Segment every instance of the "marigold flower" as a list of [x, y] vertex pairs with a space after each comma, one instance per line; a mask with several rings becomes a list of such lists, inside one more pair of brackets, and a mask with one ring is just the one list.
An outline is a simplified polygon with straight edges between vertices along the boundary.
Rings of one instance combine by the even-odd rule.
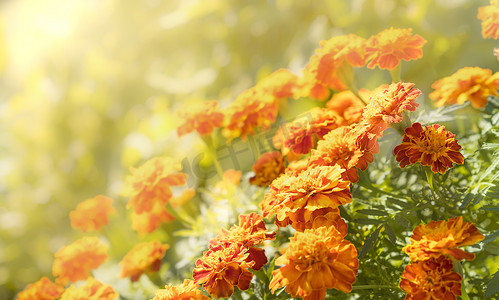
[[248, 290], [253, 274], [247, 269], [253, 266], [254, 262], [246, 263], [249, 254], [244, 246], [238, 243], [232, 244], [228, 243], [224, 245], [218, 245], [203, 253], [203, 258], [196, 260], [196, 267], [193, 271], [193, 276], [195, 284], [203, 284], [203, 288], [213, 297], [218, 298], [222, 297], [229, 298], [233, 293], [235, 285], [241, 290]]
[[328, 207], [315, 210], [311, 213], [310, 220], [311, 218], [312, 222], [304, 222], [298, 218], [293, 224], [293, 226], [297, 231], [302, 232], [308, 229], [315, 229], [323, 226], [336, 228], [344, 238], [348, 232], [348, 226], [343, 218], [341, 218], [340, 213], [338, 208], [330, 208]]
[[431, 86], [435, 90], [428, 95], [435, 102], [435, 106], [440, 107], [446, 104], [462, 104], [469, 100], [474, 108], [483, 108], [487, 103], [487, 96], [492, 95], [498, 96], [497, 88], [499, 90], [499, 72], [494, 73], [493, 75], [491, 69], [484, 69], [477, 67], [465, 67], [460, 69], [453, 74], [436, 81]]
[[284, 132], [282, 136], [284, 139], [281, 148], [284, 154], [290, 151], [300, 154], [308, 154], [312, 148], [315, 148], [317, 141], [323, 138], [323, 136], [332, 130], [346, 124], [343, 119], [334, 112], [323, 108], [318, 108], [316, 107], [300, 115], [293, 121], [288, 124], [286, 124], [280, 129]]
[[233, 169], [227, 169], [223, 174], [222, 180], [216, 183], [215, 188], [214, 186], [214, 191], [218, 194], [223, 198], [227, 198], [234, 194], [237, 190], [237, 188], [240, 184], [242, 175], [242, 171], [237, 171]]
[[180, 300], [178, 299], [187, 300], [209, 300], [210, 298], [202, 294], [201, 290], [199, 290], [198, 285], [194, 283], [194, 281], [187, 279], [185, 279], [182, 285], [176, 286], [172, 286], [172, 284], [166, 285], [164, 289], [160, 289], [155, 291], [155, 297], [150, 300]]
[[415, 123], [410, 127], [406, 128], [402, 143], [398, 145], [393, 149], [396, 156], [396, 160], [400, 163], [400, 167], [403, 168], [408, 165], [419, 162], [424, 166], [431, 166], [432, 172], [444, 174], [448, 168], [452, 167], [453, 163], [462, 164], [464, 161], [464, 157], [459, 151], [461, 147], [454, 138], [454, 134], [446, 130], [445, 127], [437, 124], [423, 128], [420, 123]]
[[325, 208], [330, 208], [335, 209], [339, 206], [351, 202], [352, 198], [350, 192], [350, 182], [342, 178], [343, 169], [336, 165], [334, 166], [319, 166], [307, 169], [295, 176], [285, 174], [274, 180], [270, 186], [270, 191], [265, 196], [261, 204], [264, 217], [268, 217], [274, 214], [278, 215], [274, 223], [282, 228], [290, 224], [296, 229], [307, 227], [304, 223], [313, 222], [313, 211]]
[[79, 203], [74, 211], [71, 211], [70, 214], [71, 225], [73, 228], [82, 230], [84, 232], [90, 231], [94, 231], [99, 229], [103, 226], [108, 224], [108, 215], [115, 212], [115, 210], [112, 206], [113, 199], [102, 195], [98, 195], [97, 197], [91, 198]]
[[289, 246], [283, 255], [276, 259], [276, 265], [285, 265], [279, 269], [273, 271], [273, 277], [269, 285], [270, 290], [274, 293], [276, 289], [286, 286], [285, 291], [293, 297], [301, 297], [304, 299], [324, 299], [326, 290], [332, 288], [348, 293], [352, 290], [352, 285], [355, 281], [359, 264], [355, 247], [351, 242], [344, 240], [342, 235], [333, 227], [329, 227], [323, 226], [316, 229], [308, 229], [303, 232], [296, 232], [294, 237], [290, 238]]
[[326, 108], [334, 111], [345, 120], [347, 124], [359, 123], [362, 119], [362, 111], [366, 105], [361, 101], [363, 100], [367, 102], [371, 94], [371, 91], [364, 89], [360, 89], [358, 92], [362, 99], [360, 100], [353, 92], [349, 91], [344, 91], [334, 94], [331, 98], [326, 104]]
[[276, 151], [272, 152], [268, 152], [261, 155], [254, 164], [252, 168], [255, 175], [249, 179], [250, 184], [255, 185], [262, 187], [266, 187], [276, 178], [285, 171], [285, 162], [283, 157], [280, 151]]
[[483, 38], [488, 38], [499, 39], [499, 0], [490, 0], [490, 6], [478, 7], [478, 16], [477, 14], [478, 19], [482, 20], [482, 29], [481, 31]]
[[214, 128], [221, 127], [223, 123], [224, 118], [224, 114], [218, 110], [218, 103], [216, 100], [204, 101], [202, 106], [195, 108], [189, 108], [189, 111], [186, 110], [178, 113], [185, 120], [177, 129], [177, 133], [179, 137], [189, 133], [195, 130], [202, 136], [206, 135], [211, 134]]
[[173, 159], [168, 157], [157, 157], [147, 161], [141, 166], [135, 169], [131, 169], [131, 175], [126, 178], [123, 190], [121, 195], [131, 197], [129, 202], [126, 208], [132, 207], [136, 213], [148, 212], [152, 210], [156, 201], [165, 205], [172, 196], [172, 192], [169, 186], [184, 185], [186, 182], [186, 174], [178, 172], [181, 168], [180, 164], [175, 163]]
[[287, 98], [294, 97], [295, 91], [298, 87], [298, 77], [288, 69], [279, 69], [272, 73], [258, 82], [257, 87], [262, 90], [266, 92], [271, 94], [278, 99], [282, 99]]
[[64, 291], [64, 287], [52, 282], [47, 277], [43, 277], [38, 281], [28, 285], [25, 289], [18, 294], [16, 300], [53, 300], [58, 299], [63, 292]]
[[164, 256], [166, 251], [170, 246], [167, 244], [162, 244], [156, 240], [151, 242], [146, 242], [140, 243], [133, 247], [125, 256], [120, 263], [122, 267], [120, 275], [121, 278], [130, 277], [131, 282], [137, 281], [143, 273], [156, 272], [161, 268], [161, 261]]
[[393, 70], [399, 63], [401, 59], [408, 61], [418, 59], [422, 57], [422, 47], [426, 42], [420, 35], [412, 35], [412, 29], [399, 29], [389, 28], [391, 29], [386, 29], [369, 38], [366, 43], [366, 56], [369, 61], [367, 67], [373, 69], [377, 66], [381, 69]]
[[97, 280], [91, 277], [89, 277], [84, 285], [77, 287], [71, 285], [61, 296], [60, 300], [112, 300], [118, 298], [119, 296], [110, 285], [104, 284]]
[[309, 158], [304, 158], [304, 159], [292, 161], [293, 162], [289, 163], [285, 170], [285, 173], [290, 176], [296, 176], [308, 168], [309, 162]]
[[409, 111], [413, 111], [420, 105], [414, 101], [421, 93], [420, 89], [413, 88], [414, 84], [412, 83], [407, 83], [400, 82], [390, 84], [387, 88], [379, 90], [372, 95], [367, 105], [363, 111], [363, 122], [370, 126], [370, 132], [374, 135], [381, 136], [390, 123], [397, 123], [402, 121], [402, 114], [405, 110]]
[[108, 248], [105, 244], [101, 243], [97, 237], [83, 237], [67, 246], [63, 247], [56, 252], [52, 268], [54, 276], [58, 277], [57, 281], [64, 285], [67, 281], [74, 282], [85, 279], [89, 276], [90, 271], [97, 268], [108, 258], [107, 253]]
[[260, 244], [265, 240], [274, 240], [276, 232], [268, 233], [262, 216], [255, 213], [251, 213], [247, 215], [239, 215], [239, 226], [234, 225], [230, 230], [222, 229], [221, 233], [209, 242], [210, 246], [210, 250], [218, 245], [224, 245], [227, 243], [239, 243], [248, 249], [249, 255], [246, 262], [254, 262], [252, 269], [257, 270], [261, 269], [261, 267], [267, 263], [267, 257], [265, 256], [264, 249], [253, 247]]
[[408, 293], [405, 298], [406, 300], [413, 299], [447, 299], [452, 300], [461, 295], [461, 283], [462, 277], [457, 273], [453, 271], [453, 265], [452, 261], [441, 256], [427, 260], [414, 262], [406, 266], [403, 274], [401, 275], [400, 288]]
[[153, 206], [152, 210], [145, 212], [140, 213], [132, 212], [132, 228], [136, 231], [141, 234], [145, 234], [150, 233], [157, 229], [161, 224], [175, 220], [174, 216], [173, 216], [166, 210], [165, 205], [159, 202], [155, 202]]
[[484, 237], [471, 222], [464, 222], [462, 216], [447, 220], [433, 221], [425, 225], [420, 225], [415, 228], [410, 239], [410, 244], [403, 249], [413, 261], [420, 260], [425, 260], [432, 257], [436, 258], [442, 255], [448, 255], [452, 257], [456, 260], [473, 260], [475, 255], [457, 248], [463, 246], [472, 245], [484, 239]]
[[359, 124], [353, 124], [353, 125], [341, 127], [333, 130], [323, 137], [324, 139], [318, 142], [317, 150], [312, 150], [312, 154], [310, 158], [310, 166], [320, 165], [327, 166], [338, 165], [345, 170], [345, 174], [350, 182], [357, 182], [359, 178], [358, 173], [356, 168], [363, 170], [367, 169], [368, 164], [374, 160], [374, 156], [379, 150], [378, 144], [375, 137], [369, 138], [366, 126]]

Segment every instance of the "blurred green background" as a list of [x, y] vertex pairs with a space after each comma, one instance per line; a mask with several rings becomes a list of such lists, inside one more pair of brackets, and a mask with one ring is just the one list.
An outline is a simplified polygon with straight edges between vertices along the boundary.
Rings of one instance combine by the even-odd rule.
[[[498, 67], [492, 49], [499, 46], [496, 41], [482, 39], [480, 21], [476, 17], [478, 7], [488, 5], [488, 1], [442, 0], [348, 0], [312, 1], [262, 0], [248, 1], [144, 0], [140, 1], [84, 0], [15, 0], [0, 3], [0, 277], [0, 299], [10, 299], [27, 284], [51, 273], [53, 255], [60, 247], [73, 241], [83, 234], [71, 229], [68, 214], [80, 201], [103, 194], [114, 198], [118, 216], [126, 215], [126, 199], [117, 197], [129, 168], [155, 155], [165, 154], [182, 159], [187, 150], [200, 151], [196, 136], [186, 136], [178, 141], [174, 130], [180, 121], [174, 112], [191, 103], [206, 99], [218, 99], [224, 107], [241, 92], [250, 87], [260, 78], [279, 68], [288, 68], [299, 74], [320, 41], [336, 35], [354, 33], [366, 38], [388, 27], [409, 28], [426, 39], [421, 60], [402, 63], [402, 79], [409, 78], [423, 92], [426, 103], [431, 83], [465, 66]], [[110, 264], [116, 264], [139, 238], [130, 228], [129, 219], [115, 216], [105, 233], [111, 239]], [[359, 87], [371, 88], [390, 80], [389, 72], [363, 69], [357, 71]]]

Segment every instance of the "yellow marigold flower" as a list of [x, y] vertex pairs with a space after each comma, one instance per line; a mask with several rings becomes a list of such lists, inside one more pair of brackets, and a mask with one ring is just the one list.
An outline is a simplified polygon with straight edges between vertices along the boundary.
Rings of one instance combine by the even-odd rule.
[[275, 98], [280, 99], [294, 97], [295, 92], [298, 87], [298, 77], [289, 70], [285, 69], [278, 69], [278, 70], [269, 75], [258, 82], [257, 87], [262, 90], [273, 95]]
[[89, 276], [90, 271], [97, 268], [108, 258], [107, 253], [108, 248], [105, 244], [101, 243], [97, 237], [83, 237], [67, 246], [63, 247], [56, 252], [52, 268], [54, 276], [58, 277], [57, 281], [63, 284], [67, 283], [67, 281], [74, 282], [85, 279]]
[[110, 300], [117, 299], [119, 296], [110, 285], [104, 284], [97, 280], [91, 277], [89, 277], [84, 285], [77, 287], [71, 285], [61, 296], [60, 300]]
[[[353, 92], [349, 91], [343, 91], [333, 95], [330, 100], [326, 104], [326, 108], [335, 112], [345, 120], [347, 124], [359, 123], [362, 119], [362, 112], [365, 106], [365, 105]], [[366, 89], [360, 89], [358, 92], [364, 101], [368, 101], [368, 100], [372, 92]]]
[[368, 164], [374, 160], [374, 156], [379, 150], [378, 144], [375, 137], [369, 139], [366, 127], [359, 124], [353, 124], [353, 125], [341, 127], [331, 131], [318, 143], [317, 150], [312, 150], [312, 154], [310, 158], [310, 166], [318, 165], [327, 166], [338, 165], [345, 170], [345, 174], [350, 182], [357, 182], [359, 178], [358, 173], [356, 168], [363, 170], [367, 169]]
[[126, 178], [122, 194], [131, 198], [126, 208], [132, 207], [136, 213], [148, 212], [152, 210], [156, 202], [166, 204], [172, 196], [172, 192], [169, 186], [182, 185], [186, 184], [186, 174], [178, 172], [182, 167], [171, 158], [167, 157], [157, 157], [146, 161], [140, 168], [131, 169], [131, 175]]
[[136, 231], [141, 234], [145, 234], [150, 233], [157, 229], [161, 224], [175, 220], [174, 216], [173, 216], [166, 210], [165, 205], [159, 202], [155, 202], [153, 206], [152, 210], [140, 213], [132, 212], [132, 228]]
[[343, 119], [334, 112], [330, 110], [316, 107], [300, 115], [293, 121], [281, 127], [282, 135], [279, 133], [276, 134], [284, 139], [280, 142], [282, 154], [291, 152], [299, 154], [308, 154], [312, 148], [315, 148], [317, 141], [323, 138], [323, 136], [332, 130], [346, 124]]
[[414, 262], [406, 266], [404, 272], [401, 277], [400, 288], [408, 293], [405, 298], [406, 300], [429, 299], [438, 299], [455, 300], [457, 296], [461, 296], [461, 283], [462, 277], [457, 273], [453, 271], [453, 265], [452, 261], [442, 256], [427, 260]]
[[462, 216], [447, 220], [433, 221], [425, 225], [420, 225], [415, 228], [410, 239], [410, 244], [403, 249], [413, 261], [422, 260], [426, 260], [432, 257], [436, 258], [442, 255], [448, 255], [452, 257], [456, 260], [473, 260], [475, 255], [457, 248], [463, 246], [472, 245], [484, 239], [484, 237], [471, 222], [464, 222]]
[[120, 278], [129, 277], [132, 282], [137, 281], [143, 273], [152, 272], [157, 272], [161, 266], [161, 261], [164, 256], [166, 251], [170, 246], [167, 244], [162, 244], [157, 241], [145, 242], [138, 244], [131, 249], [120, 262], [121, 268]]
[[[274, 223], [282, 228], [290, 224], [296, 229], [306, 226], [303, 223], [313, 222], [313, 211], [325, 208], [330, 208], [335, 209], [339, 206], [348, 203], [352, 201], [350, 190], [350, 182], [343, 179], [342, 174], [344, 170], [337, 165], [333, 166], [319, 166], [307, 169], [295, 176], [284, 174], [272, 182], [269, 193], [266, 194], [261, 204], [264, 217], [268, 217], [274, 214], [278, 215]], [[300, 222], [300, 226], [296, 225]]]
[[203, 258], [196, 260], [196, 267], [193, 271], [193, 276], [195, 284], [203, 284], [203, 288], [213, 297], [218, 298], [222, 297], [229, 298], [233, 293], [235, 285], [241, 290], [248, 290], [253, 274], [247, 269], [253, 266], [253, 262], [249, 263], [246, 262], [249, 255], [246, 248], [239, 243], [231, 244], [227, 243], [224, 245], [218, 245], [203, 253]]
[[412, 29], [399, 29], [389, 28], [391, 29], [386, 29], [368, 39], [366, 43], [366, 56], [369, 61], [367, 67], [372, 69], [377, 66], [381, 69], [393, 70], [397, 67], [401, 59], [408, 61], [418, 59], [422, 57], [422, 47], [426, 42], [420, 35], [412, 35]]
[[264, 249], [253, 247], [260, 244], [265, 240], [274, 240], [276, 232], [268, 233], [262, 216], [255, 213], [251, 213], [248, 215], [239, 215], [239, 226], [234, 225], [230, 230], [222, 229], [221, 233], [209, 242], [210, 246], [210, 250], [218, 245], [224, 245], [227, 243], [239, 243], [248, 249], [249, 255], [247, 259], [247, 263], [254, 262], [252, 269], [257, 270], [261, 269], [267, 262], [267, 257], [265, 256]]
[[409, 111], [413, 111], [420, 105], [414, 101], [421, 93], [420, 89], [415, 88], [413, 83], [398, 82], [390, 84], [388, 87], [379, 90], [372, 95], [367, 105], [363, 111], [363, 122], [369, 126], [372, 134], [380, 137], [389, 124], [394, 123], [402, 122], [402, 114], [405, 110]]
[[346, 89], [343, 76], [339, 70], [346, 64], [350, 66], [362, 66], [366, 63], [364, 58], [365, 50], [365, 39], [354, 34], [338, 36], [320, 42], [320, 48], [316, 49], [315, 54], [311, 57], [309, 62], [303, 71], [300, 96], [306, 97], [309, 96], [315, 99], [324, 100], [330, 95], [329, 89], [338, 90], [342, 90]]
[[150, 300], [209, 300], [210, 298], [202, 294], [201, 290], [198, 289], [198, 285], [191, 280], [185, 279], [182, 285], [176, 286], [172, 286], [172, 284], [166, 285], [164, 289], [160, 289], [155, 291], [155, 297]]
[[483, 108], [487, 103], [487, 96], [492, 95], [498, 96], [497, 88], [499, 90], [499, 72], [494, 73], [493, 75], [491, 69], [484, 69], [477, 67], [466, 67], [460, 69], [450, 76], [438, 80], [431, 85], [434, 91], [429, 94], [429, 97], [434, 101], [436, 106], [440, 107], [446, 104], [462, 104], [469, 100], [474, 108]]
[[477, 14], [478, 19], [482, 20], [482, 29], [481, 31], [483, 38], [488, 38], [499, 39], [499, 0], [490, 0], [490, 6], [478, 7], [478, 16]]
[[269, 285], [270, 290], [274, 293], [276, 289], [286, 286], [285, 291], [293, 297], [301, 297], [304, 299], [324, 299], [327, 289], [333, 288], [348, 293], [352, 290], [352, 285], [355, 281], [359, 264], [355, 247], [352, 243], [344, 239], [342, 235], [333, 227], [329, 227], [323, 226], [316, 229], [308, 229], [303, 232], [296, 232], [294, 237], [290, 238], [289, 246], [283, 255], [276, 259], [276, 265], [284, 265], [279, 269], [273, 271], [273, 277]]
[[401, 169], [410, 164], [420, 163], [424, 166], [431, 166], [432, 172], [444, 174], [448, 168], [452, 167], [453, 163], [462, 164], [464, 161], [464, 157], [459, 151], [461, 147], [454, 138], [454, 134], [446, 130], [445, 127], [437, 124], [423, 128], [420, 123], [415, 123], [410, 127], [406, 128], [402, 143], [394, 148], [394, 152], [396, 159], [400, 164]]
[[304, 159], [292, 161], [293, 162], [289, 163], [285, 170], [285, 173], [290, 176], [296, 176], [308, 168], [309, 162], [309, 158], [304, 158]]
[[64, 287], [54, 283], [46, 277], [42, 277], [39, 281], [28, 285], [25, 289], [18, 294], [16, 300], [53, 300], [58, 299], [64, 290]]
[[189, 111], [186, 110], [178, 113], [185, 120], [177, 129], [177, 133], [179, 137], [189, 133], [195, 130], [202, 136], [206, 135], [211, 134], [214, 128], [221, 127], [223, 123], [224, 118], [224, 114], [218, 110], [218, 103], [216, 100], [204, 101], [202, 106], [195, 108], [189, 108]]
[[103, 226], [108, 224], [108, 215], [115, 212], [115, 210], [112, 206], [113, 199], [101, 195], [96, 196], [96, 197], [88, 199], [78, 204], [75, 210], [70, 212], [71, 227], [82, 230], [84, 232], [90, 231], [94, 231], [99, 229]]
[[285, 162], [283, 157], [280, 151], [275, 151], [262, 154], [257, 160], [254, 164], [252, 168], [255, 175], [249, 179], [250, 184], [255, 185], [262, 187], [266, 187], [276, 178], [285, 171]]

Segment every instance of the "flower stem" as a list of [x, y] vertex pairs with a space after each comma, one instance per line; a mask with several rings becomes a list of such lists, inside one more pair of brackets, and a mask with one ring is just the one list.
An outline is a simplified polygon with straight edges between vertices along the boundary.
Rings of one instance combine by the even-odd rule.
[[203, 135], [202, 138], [206, 145], [208, 149], [208, 153], [214, 165], [218, 175], [222, 180], [223, 177], [223, 170], [217, 158], [216, 153], [215, 147], [211, 135]]
[[399, 64], [392, 70], [390, 70], [390, 74], [394, 83], [400, 82], [401, 80], [401, 62], [399, 62]]
[[398, 287], [397, 286], [387, 285], [361, 285], [359, 286], [352, 286], [352, 290], [359, 290], [372, 289], [376, 288], [387, 289], [398, 289]]
[[346, 86], [348, 90], [350, 90], [364, 105], [368, 105], [367, 104], [362, 97], [358, 94], [358, 90], [356, 87], [354, 78], [353, 73], [353, 67], [346, 63], [343, 63], [338, 69], [339, 77]]

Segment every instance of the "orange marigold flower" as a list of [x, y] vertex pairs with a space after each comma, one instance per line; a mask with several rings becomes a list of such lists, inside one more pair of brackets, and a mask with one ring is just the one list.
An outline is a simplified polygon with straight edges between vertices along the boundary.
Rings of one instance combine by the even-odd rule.
[[155, 297], [150, 300], [209, 300], [210, 298], [202, 294], [201, 290], [199, 290], [198, 285], [191, 280], [185, 279], [182, 285], [176, 286], [172, 286], [172, 284], [166, 285], [164, 289], [160, 289], [155, 291]]
[[427, 299], [447, 299], [452, 300], [461, 295], [461, 283], [462, 277], [457, 273], [453, 271], [453, 265], [452, 261], [441, 256], [427, 260], [414, 262], [406, 266], [403, 274], [401, 275], [400, 288], [408, 293], [405, 298], [406, 300]]
[[320, 48], [316, 49], [315, 54], [311, 57], [309, 62], [303, 72], [300, 96], [309, 96], [315, 99], [324, 100], [330, 95], [329, 89], [338, 90], [342, 90], [346, 89], [343, 76], [339, 70], [342, 68], [348, 68], [345, 64], [356, 67], [365, 65], [365, 39], [353, 34], [337, 36], [325, 41], [320, 41]]
[[60, 300], [112, 300], [118, 298], [119, 296], [110, 285], [104, 284], [97, 280], [91, 277], [89, 277], [84, 285], [76, 287], [72, 284], [62, 295]]
[[[351, 91], [343, 91], [333, 95], [332, 97], [326, 104], [327, 109], [333, 110], [335, 112], [345, 120], [347, 124], [359, 123], [362, 119], [362, 111], [366, 105]], [[360, 89], [358, 92], [364, 101], [368, 101], [368, 100], [372, 92], [366, 89]]]
[[319, 166], [307, 169], [295, 176], [285, 174], [274, 180], [270, 186], [270, 191], [265, 196], [261, 204], [264, 217], [268, 217], [274, 214], [278, 215], [274, 223], [280, 227], [284, 227], [290, 224], [296, 229], [306, 227], [303, 223], [313, 222], [313, 211], [325, 208], [330, 208], [335, 209], [339, 206], [348, 203], [352, 201], [350, 190], [350, 182], [343, 179], [342, 174], [344, 170], [337, 165], [333, 166]]
[[450, 76], [442, 78], [431, 85], [434, 91], [429, 94], [429, 97], [435, 102], [435, 106], [440, 107], [446, 104], [462, 104], [469, 100], [474, 108], [483, 108], [487, 103], [487, 96], [492, 95], [498, 96], [497, 88], [499, 90], [499, 72], [494, 73], [493, 75], [491, 69], [484, 69], [477, 67], [465, 67], [460, 69]]
[[285, 173], [290, 176], [296, 176], [308, 168], [309, 162], [309, 158], [304, 158], [304, 159], [292, 161], [293, 162], [289, 163], [285, 170]]
[[141, 234], [145, 234], [150, 233], [157, 229], [161, 224], [175, 220], [174, 216], [173, 216], [166, 210], [165, 205], [160, 203], [161, 202], [156, 202], [153, 206], [152, 210], [145, 212], [140, 213], [132, 212], [132, 228], [136, 231]]
[[262, 187], [266, 187], [276, 178], [285, 171], [285, 162], [283, 157], [280, 151], [275, 151], [262, 154], [257, 160], [254, 164], [252, 168], [255, 175], [249, 179], [250, 184], [255, 185]]
[[488, 38], [499, 39], [499, 0], [490, 0], [490, 6], [478, 7], [478, 16], [477, 14], [478, 19], [482, 20], [482, 29], [481, 31], [483, 38]]
[[359, 180], [357, 169], [366, 170], [369, 163], [374, 160], [374, 156], [379, 150], [378, 144], [375, 137], [369, 138], [366, 127], [359, 124], [353, 124], [353, 125], [341, 127], [334, 130], [325, 135], [323, 140], [318, 142], [317, 150], [312, 150], [312, 154], [310, 158], [310, 166], [319, 165], [327, 166], [338, 165], [345, 170], [345, 174], [350, 182], [356, 182]]
[[381, 69], [393, 70], [399, 63], [401, 59], [408, 61], [418, 59], [422, 57], [422, 47], [426, 42], [420, 35], [412, 35], [412, 29], [399, 29], [389, 28], [391, 29], [386, 29], [368, 39], [366, 43], [366, 56], [369, 61], [367, 67], [372, 69], [377, 66]]
[[285, 69], [278, 69], [278, 70], [269, 75], [258, 82], [257, 87], [279, 99], [294, 97], [295, 91], [298, 87], [298, 77], [289, 70]]
[[64, 290], [64, 287], [54, 283], [46, 277], [42, 277], [39, 281], [28, 285], [25, 289], [18, 294], [16, 300], [53, 300], [58, 299]]
[[420, 105], [414, 101], [421, 93], [420, 89], [414, 88], [414, 83], [407, 83], [400, 82], [391, 84], [387, 87], [379, 90], [372, 95], [367, 105], [363, 111], [363, 121], [370, 126], [370, 132], [374, 135], [381, 136], [390, 123], [397, 123], [402, 121], [402, 114], [405, 110], [409, 111], [413, 111]]
[[403, 142], [394, 148], [394, 153], [396, 156], [396, 160], [400, 163], [400, 167], [403, 168], [408, 165], [419, 162], [424, 166], [431, 166], [432, 172], [444, 174], [448, 168], [452, 167], [453, 163], [463, 164], [464, 160], [463, 156], [459, 151], [461, 147], [454, 138], [454, 134], [446, 130], [445, 127], [437, 124], [423, 128], [421, 124], [416, 122], [412, 126], [405, 129], [405, 133], [403, 137]]
[[330, 110], [316, 107], [300, 115], [293, 121], [281, 127], [283, 141], [281, 145], [281, 152], [286, 153], [291, 152], [299, 154], [308, 154], [312, 148], [315, 148], [317, 141], [323, 138], [323, 136], [332, 130], [346, 124], [343, 119], [334, 112]]
[[244, 246], [238, 243], [232, 244], [228, 244], [223, 245], [218, 245], [203, 253], [203, 258], [196, 260], [196, 267], [193, 271], [193, 276], [195, 284], [203, 284], [203, 288], [212, 296], [216, 298], [224, 297], [228, 299], [233, 293], [235, 285], [241, 290], [246, 290], [249, 288], [253, 275], [248, 269], [252, 266], [254, 262], [246, 263], [249, 254]]
[[249, 256], [247, 258], [247, 262], [255, 262], [251, 269], [258, 270], [267, 263], [267, 257], [265, 256], [264, 249], [253, 247], [260, 244], [265, 240], [274, 240], [276, 232], [268, 233], [262, 216], [255, 213], [251, 213], [248, 215], [239, 215], [239, 226], [234, 225], [230, 230], [222, 229], [220, 234], [209, 242], [210, 246], [210, 250], [218, 245], [224, 245], [227, 243], [239, 243], [248, 249]]
[[96, 197], [88, 199], [78, 204], [75, 210], [70, 212], [71, 227], [82, 230], [84, 232], [90, 231], [94, 231], [99, 229], [103, 226], [108, 224], [108, 215], [115, 212], [115, 210], [112, 206], [113, 199], [101, 195], [96, 196]]
[[457, 248], [463, 246], [472, 245], [484, 239], [484, 237], [471, 222], [464, 222], [462, 216], [447, 220], [433, 221], [425, 225], [420, 225], [415, 228], [410, 239], [410, 244], [403, 249], [413, 261], [420, 260], [425, 260], [431, 257], [437, 258], [442, 255], [447, 255], [451, 256], [456, 260], [461, 260], [463, 259], [470, 260], [474, 259], [475, 255]]
[[151, 242], [146, 242], [140, 243], [133, 247], [125, 256], [120, 263], [122, 267], [120, 275], [121, 278], [130, 277], [131, 282], [137, 281], [143, 273], [156, 272], [161, 268], [161, 261], [164, 256], [166, 251], [170, 246], [167, 244], [162, 244], [156, 240]]
[[273, 271], [273, 277], [269, 285], [270, 290], [274, 293], [276, 289], [286, 286], [285, 291], [293, 297], [301, 297], [304, 299], [324, 299], [327, 289], [333, 288], [348, 293], [352, 290], [352, 285], [355, 281], [359, 264], [355, 247], [352, 243], [344, 239], [340, 232], [333, 227], [329, 227], [323, 226], [316, 229], [308, 229], [303, 232], [296, 232], [294, 237], [290, 238], [289, 246], [283, 255], [276, 259], [276, 265], [285, 265], [279, 269]]
[[157, 157], [146, 161], [140, 168], [131, 169], [131, 175], [126, 178], [123, 190], [121, 195], [131, 197], [129, 202], [126, 208], [132, 207], [136, 213], [148, 212], [152, 210], [156, 201], [165, 205], [172, 196], [172, 192], [169, 186], [184, 185], [186, 182], [186, 174], [178, 172], [182, 167], [171, 158], [167, 157]]
[[67, 281], [74, 282], [85, 279], [89, 276], [90, 271], [97, 268], [108, 258], [107, 253], [108, 248], [105, 244], [101, 243], [97, 237], [83, 237], [67, 246], [63, 247], [56, 252], [52, 268], [54, 276], [58, 277], [57, 281], [64, 285]]
[[177, 133], [179, 137], [189, 133], [195, 130], [202, 136], [206, 135], [211, 134], [214, 128], [221, 127], [223, 123], [224, 118], [224, 114], [218, 110], [218, 103], [215, 99], [210, 101], [204, 101], [202, 106], [179, 112], [179, 115], [185, 120], [177, 129]]

